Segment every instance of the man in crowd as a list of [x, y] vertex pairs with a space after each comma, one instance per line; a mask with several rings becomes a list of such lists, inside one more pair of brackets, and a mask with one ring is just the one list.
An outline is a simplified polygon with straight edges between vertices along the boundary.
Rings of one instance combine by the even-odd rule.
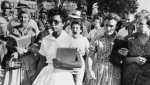
[[11, 3], [8, 1], [3, 1], [1, 4], [1, 8], [2, 12], [1, 16], [5, 18], [8, 22], [13, 18], [13, 15], [12, 17], [10, 11], [11, 13]]

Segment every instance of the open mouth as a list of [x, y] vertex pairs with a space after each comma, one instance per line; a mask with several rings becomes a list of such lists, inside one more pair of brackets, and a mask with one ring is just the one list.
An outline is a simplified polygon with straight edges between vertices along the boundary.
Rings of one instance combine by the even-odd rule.
[[77, 34], [77, 32], [73, 32], [73, 34]]

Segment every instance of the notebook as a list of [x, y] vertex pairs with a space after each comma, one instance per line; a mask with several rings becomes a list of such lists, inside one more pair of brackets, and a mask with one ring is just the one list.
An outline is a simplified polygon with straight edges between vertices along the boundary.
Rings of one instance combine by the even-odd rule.
[[31, 38], [32, 37], [28, 36], [17, 37], [13, 35], [8, 36], [12, 38], [16, 41], [18, 47], [19, 47], [27, 49], [31, 43]]
[[57, 48], [56, 58], [63, 62], [71, 62], [76, 60], [77, 50], [76, 48]]

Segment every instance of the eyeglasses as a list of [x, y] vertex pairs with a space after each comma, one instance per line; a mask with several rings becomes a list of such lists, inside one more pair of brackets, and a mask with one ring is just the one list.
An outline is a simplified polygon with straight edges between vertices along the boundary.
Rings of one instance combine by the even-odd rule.
[[57, 25], [61, 22], [63, 21], [53, 20], [51, 20], [49, 21], [52, 26], [53, 22], [56, 26]]

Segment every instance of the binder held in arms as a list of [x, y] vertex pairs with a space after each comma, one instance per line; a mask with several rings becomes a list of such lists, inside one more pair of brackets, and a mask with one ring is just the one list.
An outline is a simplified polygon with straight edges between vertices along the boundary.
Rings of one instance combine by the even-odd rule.
[[[63, 62], [68, 63], [70, 63], [76, 60], [77, 50], [76, 48], [57, 48], [56, 57], [58, 59]], [[69, 67], [71, 68], [68, 67], [64, 68], [66, 67], [62, 68], [62, 69], [71, 70], [74, 68]]]
[[[13, 35], [9, 35], [8, 39], [9, 37], [9, 39], [13, 39], [14, 43], [15, 42], [17, 47], [22, 47], [20, 48], [28, 49], [28, 48], [31, 43], [31, 37], [29, 36], [18, 37]], [[15, 55], [12, 56], [11, 54], [12, 58], [7, 62], [7, 67], [6, 65], [7, 69], [7, 70], [11, 70], [16, 69], [21, 67], [21, 63], [18, 59], [13, 56]]]
[[31, 43], [31, 36], [25, 36], [19, 37], [12, 35], [8, 36], [12, 38], [15, 40], [15, 41], [17, 45], [17, 47], [19, 47], [27, 49]]

